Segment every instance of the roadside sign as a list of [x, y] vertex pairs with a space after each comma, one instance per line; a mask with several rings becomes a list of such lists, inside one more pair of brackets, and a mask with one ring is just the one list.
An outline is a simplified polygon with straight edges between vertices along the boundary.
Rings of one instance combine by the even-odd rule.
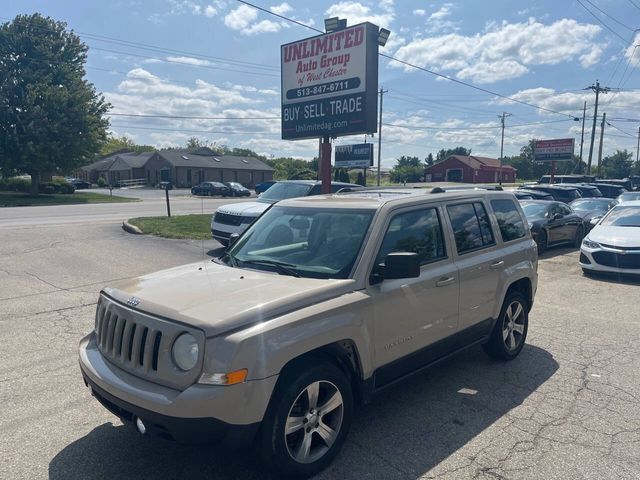
[[346, 145], [335, 146], [335, 168], [364, 168], [373, 166], [373, 144], [369, 143], [364, 144]]
[[287, 44], [281, 46], [281, 111], [282, 139], [300, 139], [372, 133], [377, 131], [376, 121], [378, 73], [378, 27], [368, 22]]
[[539, 162], [572, 161], [574, 152], [574, 138], [569, 138], [567, 139], [536, 140], [534, 146], [534, 161]]

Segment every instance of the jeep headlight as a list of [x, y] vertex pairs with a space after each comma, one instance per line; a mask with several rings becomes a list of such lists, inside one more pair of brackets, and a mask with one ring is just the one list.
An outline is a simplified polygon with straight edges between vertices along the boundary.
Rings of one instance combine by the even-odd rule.
[[601, 248], [599, 244], [590, 240], [591, 239], [585, 238], [584, 237], [582, 244], [584, 246], [588, 248], [595, 249]]
[[173, 361], [180, 370], [188, 371], [195, 367], [198, 361], [199, 349], [197, 339], [192, 335], [188, 333], [183, 333], [175, 340], [172, 349], [172, 353]]

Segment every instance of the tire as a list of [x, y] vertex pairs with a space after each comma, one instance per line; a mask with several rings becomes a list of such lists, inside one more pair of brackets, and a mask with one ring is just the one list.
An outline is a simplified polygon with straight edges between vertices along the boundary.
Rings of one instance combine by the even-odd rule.
[[583, 226], [579, 226], [576, 230], [574, 238], [573, 245], [576, 248], [580, 248], [584, 234], [584, 230]]
[[[280, 380], [262, 424], [259, 439], [262, 458], [266, 466], [276, 474], [276, 478], [288, 477], [305, 478], [316, 474], [328, 466], [339, 452], [344, 442], [352, 420], [353, 406], [353, 397], [349, 379], [337, 366], [321, 359], [315, 359], [288, 370]], [[285, 427], [288, 423], [294, 430], [285, 435]], [[322, 412], [323, 407], [331, 409], [326, 412]], [[298, 417], [299, 422], [291, 421]], [[316, 398], [316, 407], [312, 406]]]
[[593, 276], [593, 272], [588, 269], [582, 268], [583, 275], [587, 277], [591, 277]]
[[528, 301], [523, 294], [517, 291], [510, 291], [506, 296], [497, 321], [492, 332], [489, 340], [483, 347], [486, 353], [493, 358], [506, 361], [515, 359], [524, 346], [528, 329]]
[[538, 236], [537, 241], [537, 247], [538, 255], [542, 255], [546, 250], [548, 246], [548, 239], [547, 234], [545, 230], [541, 230]]

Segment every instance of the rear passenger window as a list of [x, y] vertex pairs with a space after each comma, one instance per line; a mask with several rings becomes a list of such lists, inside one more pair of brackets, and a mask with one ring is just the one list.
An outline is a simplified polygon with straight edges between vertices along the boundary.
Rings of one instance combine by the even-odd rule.
[[498, 223], [503, 241], [506, 242], [524, 237], [526, 233], [523, 220], [513, 200], [505, 199], [501, 199], [499, 200], [493, 200], [490, 202]]
[[458, 254], [495, 244], [489, 220], [484, 205], [480, 202], [475, 202], [448, 206], [447, 209], [454, 233]]
[[394, 252], [413, 252], [418, 254], [422, 265], [439, 259], [446, 258], [446, 254], [441, 225], [437, 210], [432, 208], [397, 214], [391, 221], [376, 259], [376, 265], [383, 262], [387, 254]]

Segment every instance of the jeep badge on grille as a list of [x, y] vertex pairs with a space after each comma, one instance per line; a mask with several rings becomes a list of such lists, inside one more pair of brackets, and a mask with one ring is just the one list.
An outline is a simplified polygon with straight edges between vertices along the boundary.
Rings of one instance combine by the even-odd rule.
[[134, 296], [134, 297], [129, 298], [127, 301], [127, 305], [134, 307], [138, 305], [140, 303], [140, 299], [139, 298]]

